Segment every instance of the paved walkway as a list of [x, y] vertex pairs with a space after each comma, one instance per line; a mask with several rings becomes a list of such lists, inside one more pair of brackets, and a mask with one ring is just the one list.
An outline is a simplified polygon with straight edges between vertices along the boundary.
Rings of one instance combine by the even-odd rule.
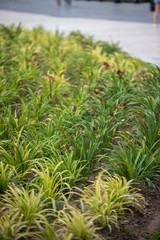
[[[63, 0], [61, 6], [57, 6], [56, 0], [0, 0], [0, 24], [5, 24], [5, 25], [22, 23], [22, 25], [30, 29], [39, 25], [43, 25], [45, 29], [53, 31], [58, 30], [67, 34], [74, 30], [78, 30], [87, 35], [91, 35], [96, 40], [100, 40], [112, 42], [119, 42], [119, 46], [133, 56], [139, 58], [144, 61], [160, 66], [160, 24], [158, 28], [152, 28], [152, 13], [149, 8], [149, 3], [138, 4], [130, 3], [122, 3], [116, 4], [112, 2], [102, 2], [73, 0], [71, 6], [67, 5]], [[158, 22], [160, 23], [160, 17]]]

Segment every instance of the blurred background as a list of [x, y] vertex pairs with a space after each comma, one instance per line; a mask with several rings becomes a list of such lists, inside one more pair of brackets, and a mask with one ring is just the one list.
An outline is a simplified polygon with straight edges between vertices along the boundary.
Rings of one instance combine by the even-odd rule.
[[112, 0], [114, 1], [102, 0], [87, 1], [81, 0], [7, 0], [0, 0], [0, 24], [4, 24], [6, 25], [13, 24], [17, 25], [20, 23], [24, 26], [30, 29], [40, 25], [44, 27], [47, 30], [55, 31], [57, 30], [65, 34], [69, 34], [70, 32], [80, 30], [84, 35], [93, 36], [94, 40], [99, 40], [118, 43], [120, 47], [134, 57], [140, 58], [142, 60], [160, 66], [160, 50], [159, 46], [160, 38], [160, 27], [154, 28], [152, 27], [153, 19], [153, 11], [151, 11], [151, 2], [147, 0]]

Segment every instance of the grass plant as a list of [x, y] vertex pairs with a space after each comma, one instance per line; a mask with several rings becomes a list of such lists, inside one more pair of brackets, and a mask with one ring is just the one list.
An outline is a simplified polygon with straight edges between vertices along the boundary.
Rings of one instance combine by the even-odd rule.
[[44, 166], [42, 164], [38, 163], [39, 170], [38, 168], [32, 169], [36, 176], [37, 177], [33, 179], [32, 183], [35, 188], [36, 189], [37, 189], [39, 193], [42, 191], [43, 191], [43, 193], [41, 197], [41, 200], [45, 201], [46, 199], [46, 205], [48, 205], [48, 207], [53, 209], [56, 210], [61, 205], [61, 201], [63, 201], [64, 195], [64, 194], [67, 190], [68, 193], [70, 189], [70, 185], [64, 180], [70, 177], [66, 176], [63, 177], [63, 173], [65, 172], [58, 172], [57, 170], [60, 164], [61, 166], [62, 162], [59, 162], [54, 169], [54, 167], [50, 168], [45, 163]]
[[[108, 156], [108, 159], [110, 166], [108, 164], [108, 168], [113, 172], [115, 172], [121, 176], [125, 176], [128, 180], [130, 180], [134, 179], [135, 183], [137, 182], [142, 183], [140, 182], [148, 183], [149, 186], [154, 185], [154, 183], [153, 179], [157, 177], [158, 177], [160, 169], [159, 166], [159, 149], [156, 150], [152, 152], [152, 151], [153, 150], [148, 148], [146, 142], [146, 138], [140, 140], [135, 138], [131, 139], [128, 137], [124, 138], [122, 137], [121, 141], [114, 148]], [[135, 140], [137, 140], [136, 144]]]
[[77, 209], [73, 208], [75, 207], [68, 206], [67, 208], [60, 211], [59, 211], [58, 215], [58, 219], [57, 221], [60, 226], [60, 232], [65, 232], [70, 239], [84, 239], [86, 240], [99, 239], [97, 234], [95, 234], [95, 231], [98, 229], [95, 225], [94, 227], [94, 222], [95, 218], [90, 216], [86, 216], [88, 215], [84, 213], [82, 213]]
[[[36, 238], [38, 240], [60, 240], [60, 238], [59, 234], [55, 231], [54, 224], [48, 223], [47, 219], [43, 224], [38, 224], [39, 229], [39, 233], [38, 231]], [[64, 237], [63, 239], [65, 239]]]
[[0, 239], [5, 240], [14, 240], [25, 239], [25, 237], [31, 237], [32, 235], [32, 234], [28, 232], [27, 222], [23, 221], [23, 215], [19, 215], [19, 213], [10, 213], [8, 214], [4, 214], [4, 215], [0, 217]]
[[18, 179], [17, 174], [15, 169], [7, 164], [4, 164], [1, 160], [0, 165], [0, 193], [2, 194], [6, 193], [5, 192], [12, 183], [16, 183], [16, 179]]
[[89, 186], [84, 189], [86, 190], [80, 190], [80, 195], [82, 200], [86, 206], [89, 212], [93, 216], [97, 216], [97, 220], [102, 227], [108, 227], [111, 232], [113, 224], [118, 228], [118, 219], [123, 215], [124, 215], [126, 210], [128, 210], [132, 213], [131, 207], [140, 207], [141, 205], [139, 201], [143, 199], [142, 194], [138, 193], [137, 189], [131, 188], [131, 181], [127, 181], [123, 176], [122, 178], [117, 175], [113, 176], [106, 176], [102, 180], [103, 170], [97, 178], [97, 180]]
[[25, 221], [28, 226], [32, 226], [37, 223], [35, 222], [41, 220], [41, 217], [43, 220], [43, 214], [47, 213], [48, 210], [44, 209], [46, 205], [45, 200], [43, 200], [44, 191], [43, 193], [41, 189], [37, 194], [34, 189], [30, 190], [25, 190], [23, 187], [22, 189], [15, 187], [10, 187], [8, 192], [3, 196], [1, 203], [3, 206], [3, 210], [8, 210], [12, 213], [16, 213], [23, 217], [23, 221]]

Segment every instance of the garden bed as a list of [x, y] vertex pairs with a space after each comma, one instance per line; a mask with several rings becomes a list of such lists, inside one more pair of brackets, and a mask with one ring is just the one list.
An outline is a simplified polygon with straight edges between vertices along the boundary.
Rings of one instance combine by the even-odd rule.
[[16, 27], [12, 26], [7, 27], [0, 25], [0, 157], [0, 239], [4, 240], [13, 239], [44, 239], [48, 240], [63, 239], [105, 239], [128, 240], [159, 239], [160, 215], [160, 195], [159, 191], [160, 157], [159, 151], [160, 137], [160, 68], [131, 57], [126, 53], [122, 52], [118, 45], [100, 41], [96, 42], [90, 37], [85, 37], [79, 32], [73, 32], [65, 38], [60, 32], [50, 33], [39, 27], [30, 31], [20, 26]]

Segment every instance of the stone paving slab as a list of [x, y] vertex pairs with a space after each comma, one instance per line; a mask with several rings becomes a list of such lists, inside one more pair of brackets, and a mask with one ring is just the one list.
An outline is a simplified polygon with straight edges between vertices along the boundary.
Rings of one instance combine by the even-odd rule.
[[153, 13], [149, 11], [149, 3], [138, 4], [124, 3], [116, 4], [112, 2], [73, 1], [69, 7], [63, 0], [61, 6], [57, 6], [56, 0], [0, 0], [0, 24], [6, 24], [4, 25], [15, 24], [17, 25], [21, 22], [23, 26], [31, 29], [41, 24], [47, 30], [64, 32], [64, 34], [68, 34], [72, 31], [79, 30], [83, 33], [89, 36], [91, 35], [96, 40], [100, 40], [112, 42], [119, 42], [120, 47], [133, 56], [139, 58], [144, 61], [160, 66], [160, 25], [157, 29], [152, 27], [152, 17]]

